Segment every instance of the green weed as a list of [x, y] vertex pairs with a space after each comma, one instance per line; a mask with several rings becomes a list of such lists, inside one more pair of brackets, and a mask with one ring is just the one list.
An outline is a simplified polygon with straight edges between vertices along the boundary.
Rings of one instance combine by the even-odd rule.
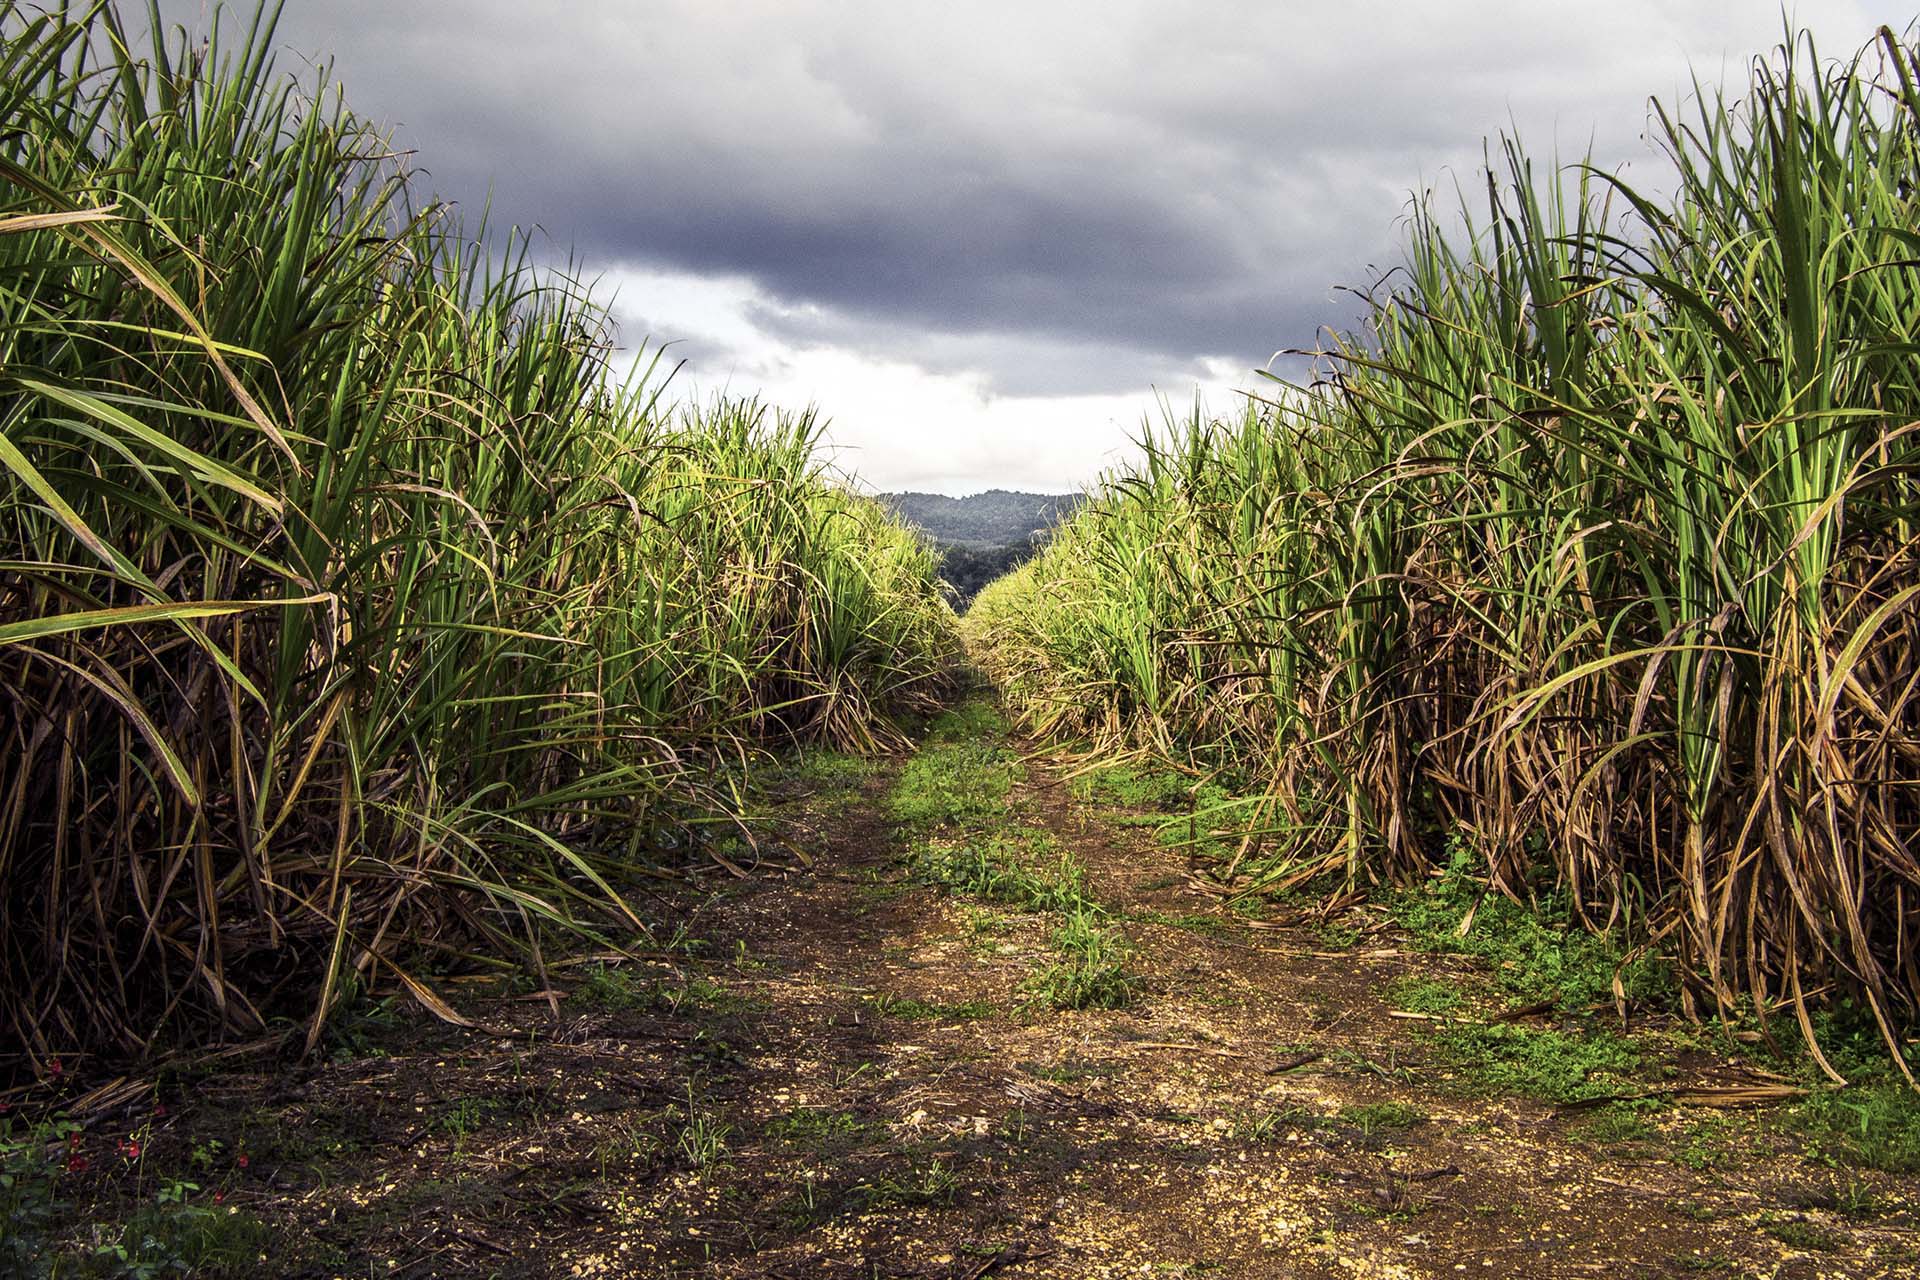
[[[1665, 999], [1673, 992], [1670, 970], [1653, 957], [1627, 958], [1616, 938], [1590, 933], [1571, 920], [1563, 900], [1552, 893], [1543, 894], [1534, 905], [1523, 905], [1489, 890], [1469, 873], [1473, 855], [1455, 838], [1448, 873], [1416, 890], [1395, 894], [1389, 904], [1395, 918], [1426, 950], [1472, 956], [1486, 963], [1496, 986], [1519, 1004], [1550, 1000], [1563, 1009], [1576, 1010], [1613, 1003], [1616, 972], [1629, 1000]], [[1473, 918], [1464, 936], [1460, 931], [1470, 912]]]
[[914, 870], [922, 880], [952, 892], [1038, 911], [1096, 910], [1086, 895], [1083, 870], [1071, 854], [1058, 850], [1057, 841], [1044, 829], [1012, 828], [976, 835], [956, 843], [934, 838], [915, 847]]
[[81, 1131], [79, 1125], [63, 1118], [27, 1124], [10, 1115], [0, 1119], [0, 1274], [29, 1277], [47, 1274], [48, 1235], [59, 1203], [58, 1184], [61, 1156], [48, 1151], [60, 1152], [67, 1140]]
[[1726, 1167], [1733, 1164], [1750, 1150], [1755, 1132], [1754, 1122], [1744, 1117], [1716, 1113], [1689, 1119], [1682, 1127], [1672, 1156], [1675, 1162], [1696, 1172]]
[[878, 771], [880, 763], [872, 758], [820, 748], [802, 751], [785, 761], [775, 770], [772, 781], [791, 784], [819, 791], [853, 791]]
[[1816, 1153], [1835, 1163], [1901, 1174], [1920, 1173], [1920, 1099], [1900, 1080], [1883, 1078], [1864, 1080], [1845, 1089], [1816, 1092], [1794, 1107], [1786, 1120], [1789, 1126], [1805, 1136]]
[[1178, 915], [1147, 909], [1128, 913], [1128, 919], [1181, 930], [1215, 938], [1230, 936], [1235, 932], [1234, 924], [1223, 916], [1197, 913]]
[[458, 1100], [441, 1111], [435, 1119], [436, 1127], [459, 1141], [463, 1141], [480, 1130], [491, 1108], [477, 1098], [467, 1097]]
[[656, 982], [639, 978], [629, 969], [596, 964], [583, 970], [579, 981], [569, 995], [570, 1000], [614, 1010], [627, 1010], [652, 1007], [660, 1000], [660, 989]]
[[1101, 926], [1089, 911], [1075, 910], [1051, 937], [1060, 956], [1029, 979], [1026, 987], [1051, 1006], [1062, 1009], [1119, 1008], [1131, 1002], [1138, 984], [1126, 973], [1132, 949], [1117, 929]]
[[1010, 730], [1006, 720], [990, 696], [975, 694], [940, 712], [927, 727], [926, 741], [930, 744], [969, 743], [979, 741], [997, 741], [1005, 738]]
[[92, 1267], [111, 1276], [136, 1280], [172, 1276], [238, 1277], [258, 1274], [275, 1240], [272, 1231], [259, 1219], [234, 1207], [199, 1203], [199, 1185], [177, 1180], [163, 1183], [152, 1204], [134, 1213], [93, 1245]]
[[1298, 1105], [1260, 1111], [1236, 1126], [1237, 1132], [1249, 1142], [1258, 1143], [1269, 1141], [1282, 1133], [1315, 1128], [1320, 1124], [1320, 1116]]
[[[1804, 1054], [1792, 1056], [1787, 1064], [1804, 1076], [1812, 1092], [1785, 1117], [1785, 1126], [1805, 1136], [1814, 1155], [1830, 1163], [1902, 1174], [1920, 1172], [1920, 1094], [1911, 1089], [1884, 1051], [1872, 1015], [1857, 1003], [1843, 1000], [1815, 1015], [1815, 1032], [1830, 1062], [1850, 1081], [1846, 1088], [1834, 1089], [1818, 1074], [1814, 1063]], [[1910, 1046], [1905, 1050], [1909, 1069], [1920, 1068], [1920, 1051]]]
[[677, 1149], [682, 1158], [692, 1167], [703, 1170], [708, 1169], [726, 1154], [728, 1141], [734, 1131], [732, 1125], [724, 1121], [711, 1111], [702, 1107], [690, 1082], [688, 1087], [686, 1113], [677, 1138]]
[[1036, 1077], [1053, 1083], [1073, 1085], [1090, 1080], [1107, 1079], [1120, 1074], [1120, 1068], [1111, 1063], [1088, 1059], [1068, 1059], [1060, 1063], [1046, 1066], [1031, 1065], [1026, 1068]]
[[1071, 789], [1076, 798], [1086, 801], [1095, 799], [1113, 802], [1130, 808], [1171, 813], [1187, 807], [1192, 799], [1193, 780], [1172, 771], [1134, 765], [1111, 765], [1089, 771], [1074, 780]]
[[605, 1182], [611, 1169], [649, 1163], [663, 1153], [665, 1143], [644, 1120], [616, 1116], [603, 1127], [602, 1135], [595, 1145], [594, 1158], [600, 1179]]

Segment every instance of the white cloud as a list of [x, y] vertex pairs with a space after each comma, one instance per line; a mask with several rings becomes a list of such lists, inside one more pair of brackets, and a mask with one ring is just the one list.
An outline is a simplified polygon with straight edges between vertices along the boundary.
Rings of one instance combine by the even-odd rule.
[[[870, 489], [934, 491], [959, 495], [996, 487], [1054, 492], [1075, 490], [1134, 452], [1133, 443], [1147, 420], [1159, 421], [1167, 407], [1183, 413], [1196, 393], [1223, 410], [1238, 399], [1232, 389], [1253, 381], [1234, 359], [1219, 356], [1200, 361], [1180, 383], [1080, 395], [997, 395], [987, 372], [975, 369], [943, 371], [842, 346], [797, 341], [765, 328], [761, 318], [789, 311], [739, 278], [716, 279], [683, 272], [618, 272], [606, 281], [617, 288], [614, 312], [634, 359], [650, 359], [654, 343], [667, 342], [669, 355], [685, 350], [688, 361], [672, 388], [677, 398], [701, 403], [715, 394], [752, 395], [789, 412], [817, 406], [826, 420], [824, 435], [837, 465]], [[665, 326], [647, 319], [655, 315], [672, 317]]]

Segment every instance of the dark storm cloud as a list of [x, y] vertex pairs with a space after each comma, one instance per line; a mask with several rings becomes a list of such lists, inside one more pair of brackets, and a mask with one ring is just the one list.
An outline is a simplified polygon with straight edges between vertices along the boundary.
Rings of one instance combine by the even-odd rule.
[[[1385, 260], [1410, 188], [1476, 162], [1484, 134], [1515, 117], [1541, 149], [1590, 137], [1609, 160], [1634, 154], [1646, 93], [1674, 90], [1690, 53], [1716, 76], [1722, 56], [1757, 50], [1778, 33], [1776, 2], [1615, 5], [1520, 4], [970, 5], [765, 3], [509, 3], [505, 0], [292, 0], [280, 29], [290, 55], [333, 54], [356, 109], [394, 124], [437, 190], [475, 208], [491, 190], [495, 221], [539, 226], [592, 267], [631, 265], [748, 278], [774, 303], [768, 324], [793, 342], [844, 342], [941, 370], [975, 358], [999, 389], [1072, 391], [1141, 385], [1140, 369], [1178, 370], [1209, 354], [1256, 365], [1355, 310], [1328, 292]], [[1837, 46], [1866, 38], [1871, 24], [1848, 6], [1822, 6]], [[198, 24], [203, 7], [173, 2], [168, 17]]]

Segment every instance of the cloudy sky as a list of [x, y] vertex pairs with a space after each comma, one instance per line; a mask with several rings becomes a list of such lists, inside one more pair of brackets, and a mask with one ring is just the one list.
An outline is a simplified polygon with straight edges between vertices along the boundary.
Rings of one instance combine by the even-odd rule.
[[[1262, 3], [849, 0], [289, 0], [280, 30], [283, 71], [330, 58], [357, 111], [392, 126], [433, 189], [476, 212], [491, 192], [494, 221], [540, 227], [545, 255], [577, 260], [613, 300], [625, 346], [666, 341], [685, 360], [682, 393], [759, 393], [779, 405], [821, 407], [841, 464], [880, 489], [1076, 488], [1119, 457], [1160, 400], [1226, 409], [1279, 349], [1313, 345], [1319, 327], [1354, 315], [1338, 289], [1390, 263], [1410, 193], [1471, 177], [1487, 135], [1515, 125], [1536, 154], [1585, 150], [1632, 178], [1656, 183], [1661, 168], [1643, 141], [1649, 95], [1675, 101], [1690, 81], [1744, 83], [1748, 59], [1781, 39], [1779, 0], [1364, 0]], [[1830, 57], [1853, 52], [1881, 22], [1905, 26], [1913, 1], [1818, 0], [1793, 7]], [[202, 28], [209, 4], [167, 0], [166, 17]]]

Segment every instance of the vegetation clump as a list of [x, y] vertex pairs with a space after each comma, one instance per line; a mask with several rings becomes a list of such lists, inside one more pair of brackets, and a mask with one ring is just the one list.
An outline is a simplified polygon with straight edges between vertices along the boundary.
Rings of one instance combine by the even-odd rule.
[[1656, 956], [1626, 952], [1617, 936], [1582, 930], [1561, 893], [1551, 888], [1525, 903], [1503, 895], [1472, 874], [1470, 853], [1456, 840], [1453, 858], [1446, 872], [1413, 889], [1391, 896], [1392, 915], [1427, 950], [1473, 956], [1487, 965], [1495, 985], [1515, 1003], [1577, 1011], [1613, 1005], [1617, 997], [1637, 1004], [1671, 994], [1671, 974]]
[[[1787, 1124], [1804, 1136], [1817, 1157], [1832, 1164], [1903, 1174], [1920, 1173], [1920, 1093], [1909, 1086], [1896, 1065], [1877, 1052], [1877, 1031], [1869, 1014], [1855, 1006], [1842, 1006], [1823, 1013], [1816, 1023], [1818, 1038], [1826, 1045], [1831, 1062], [1846, 1075], [1850, 1083], [1846, 1089], [1816, 1088], [1788, 1114]], [[1914, 1066], [1920, 1055], [1909, 1047], [1907, 1065]]]
[[[1367, 320], [1315, 352], [1312, 380], [1277, 388], [1226, 421], [1195, 415], [1149, 432], [1142, 460], [1110, 476], [1030, 564], [984, 591], [964, 622], [980, 655], [1031, 728], [1254, 777], [1265, 799], [1238, 816], [1243, 838], [1227, 865], [1257, 884], [1410, 884], [1446, 862], [1445, 833], [1460, 831], [1491, 902], [1545, 902], [1572, 925], [1670, 939], [1688, 1008], [1809, 1024], [1810, 992], [1857, 1000], [1892, 1056], [1920, 1013], [1920, 974], [1901, 950], [1920, 928], [1919, 814], [1908, 792], [1920, 741], [1916, 449], [1920, 372], [1911, 358], [1920, 293], [1912, 245], [1920, 204], [1920, 48], [1886, 29], [1854, 59], [1829, 64], [1803, 36], [1755, 63], [1743, 97], [1704, 91], [1682, 111], [1654, 104], [1653, 135], [1672, 166], [1658, 193], [1580, 164], [1543, 172], [1509, 139], [1458, 210], [1415, 204], [1404, 264], [1366, 292]], [[1577, 963], [1561, 998], [1594, 994]]]
[[347, 989], [398, 986], [453, 1019], [418, 966], [611, 917], [633, 930], [618, 885], [636, 864], [699, 852], [737, 807], [724, 771], [772, 746], [810, 742], [861, 750], [900, 740], [892, 716], [933, 707], [952, 652], [952, 619], [924, 542], [878, 505], [843, 488], [816, 457], [817, 421], [737, 400], [675, 409], [654, 358], [622, 376], [607, 314], [564, 275], [536, 269], [523, 239], [487, 241], [414, 186], [382, 134], [346, 107], [324, 71], [304, 85], [274, 71], [270, 13], [203, 46], [161, 30], [137, 47], [115, 4], [42, 8], [0, 0], [0, 627], [0, 1041], [3, 1072], [44, 1070], [63, 1051], [137, 1052], [164, 1038], [286, 1033], [311, 1048]]

